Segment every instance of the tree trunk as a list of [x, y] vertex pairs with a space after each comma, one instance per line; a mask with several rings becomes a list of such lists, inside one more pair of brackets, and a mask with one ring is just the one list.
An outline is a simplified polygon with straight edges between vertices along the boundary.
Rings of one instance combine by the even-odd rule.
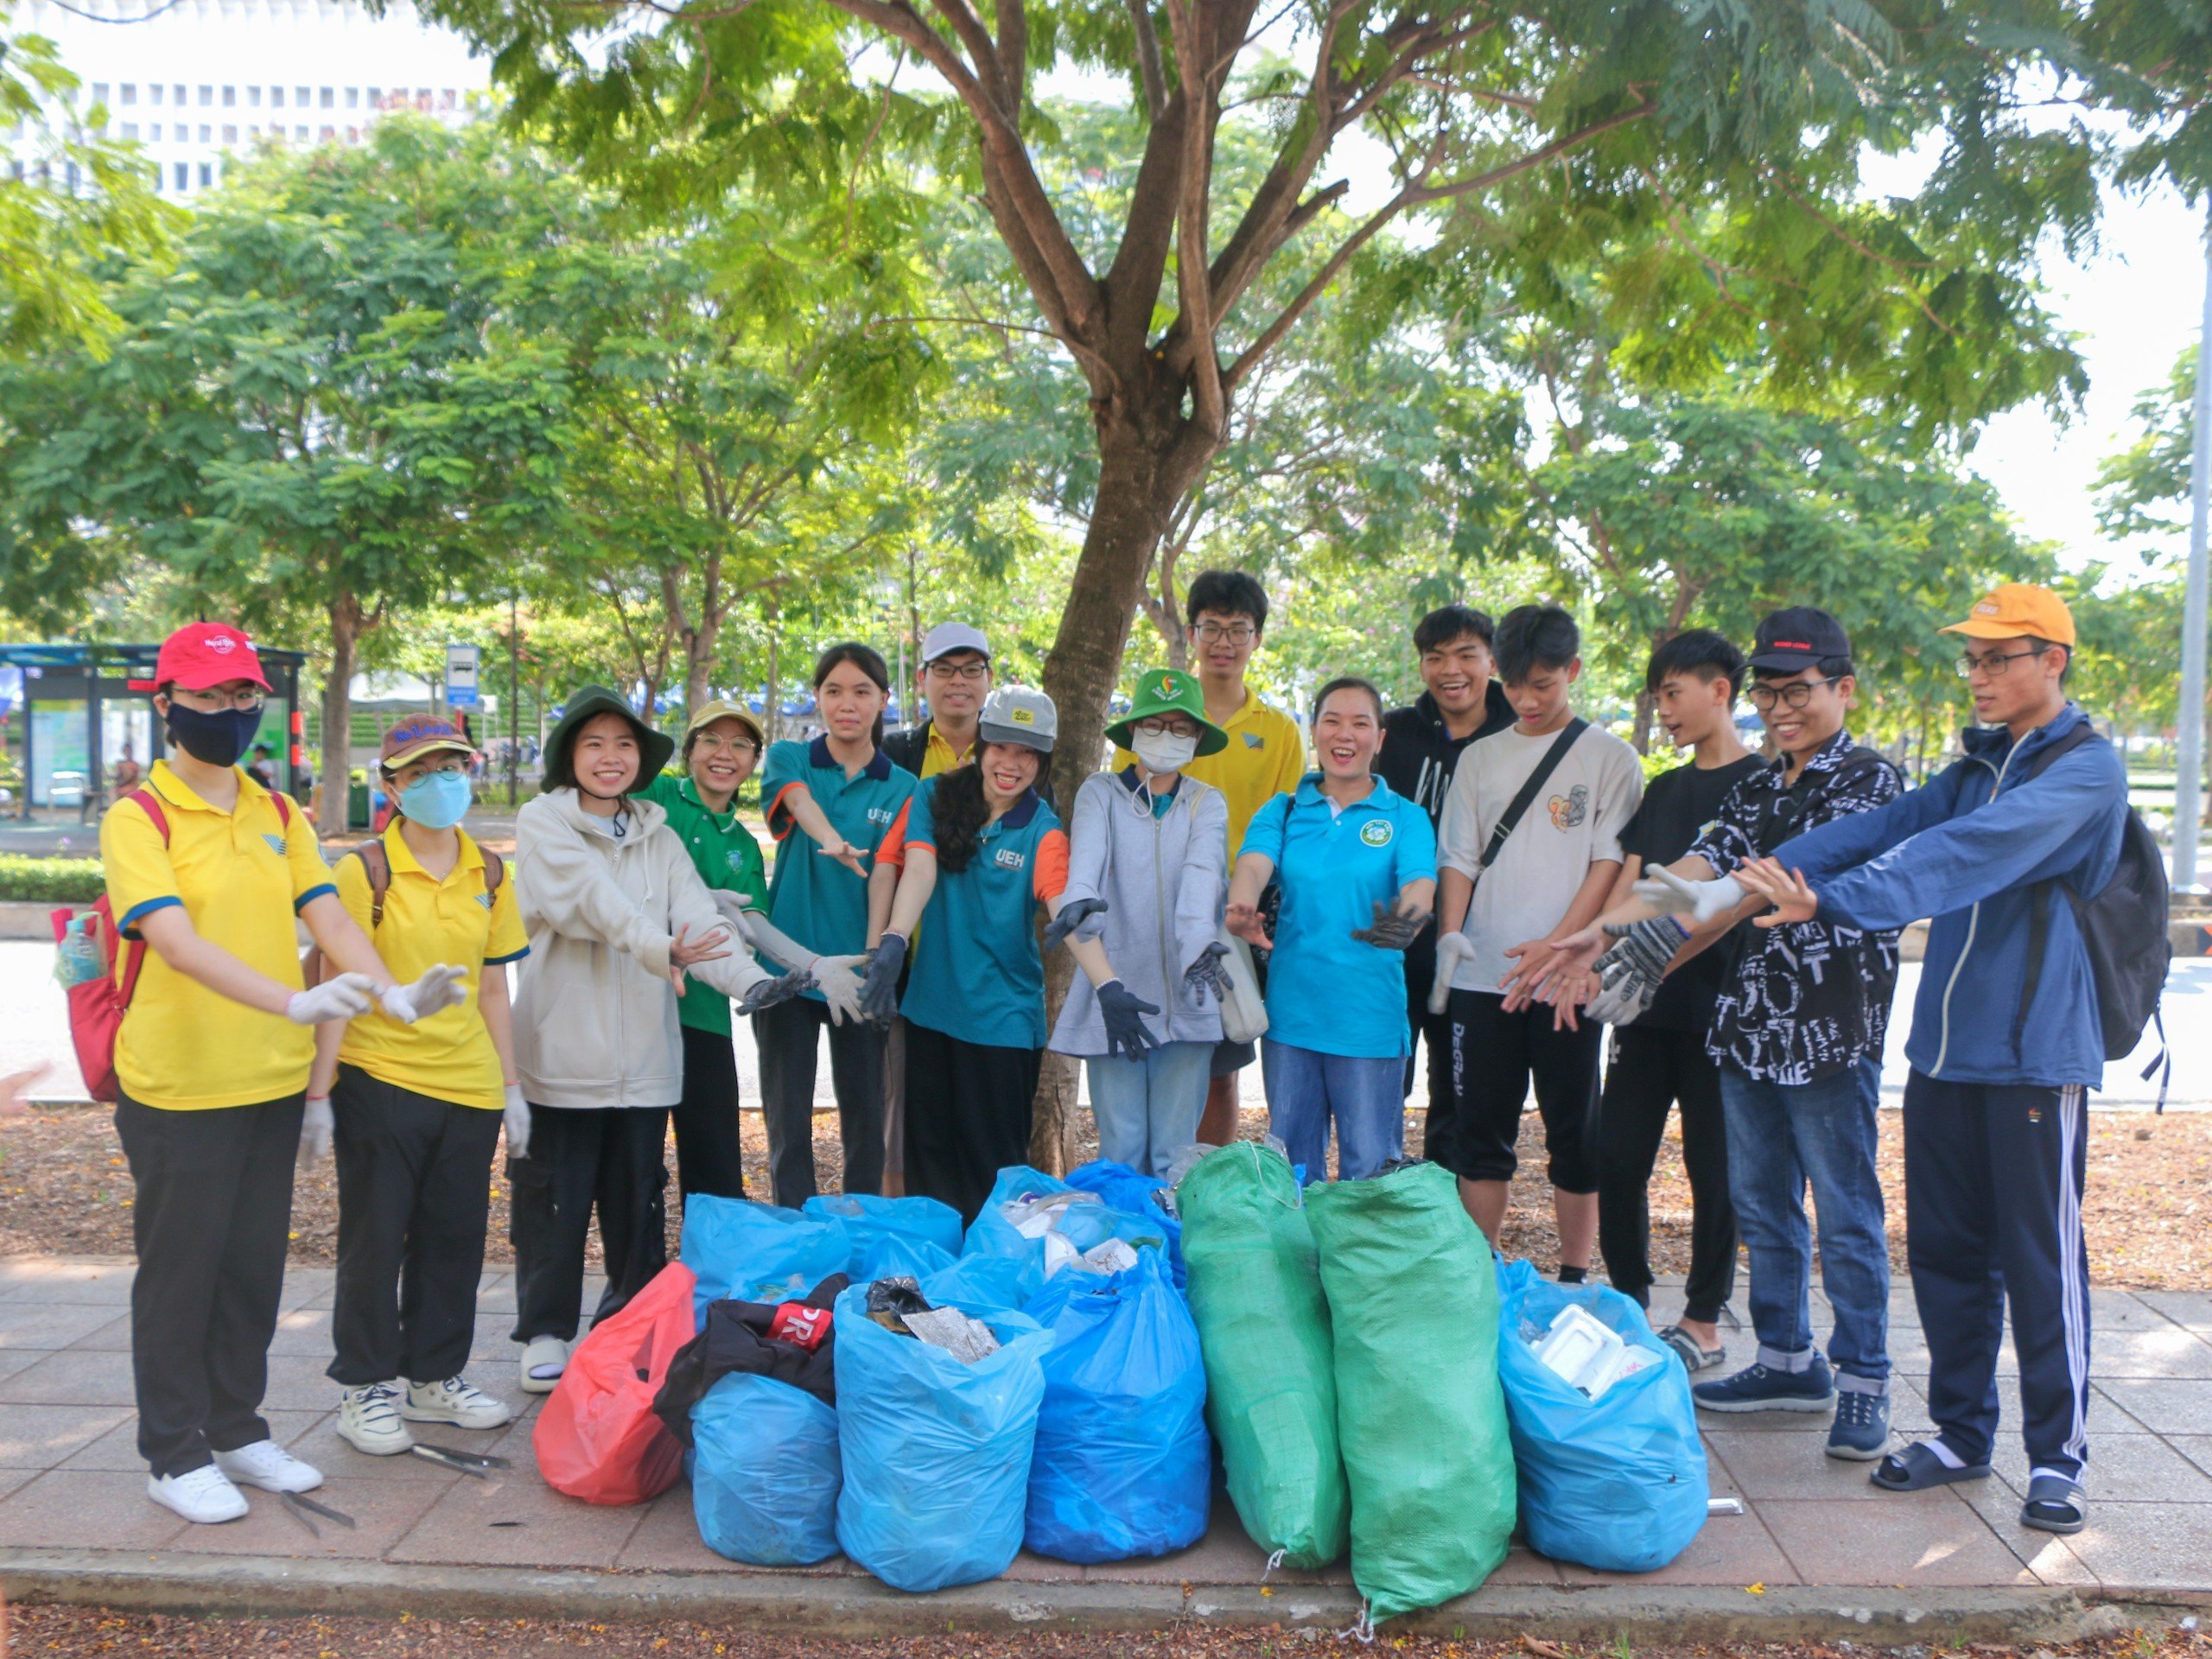
[[350, 786], [350, 681], [355, 670], [363, 619], [358, 597], [347, 592], [334, 598], [329, 607], [330, 633], [329, 664], [323, 689], [321, 760], [317, 796], [317, 826], [322, 836], [341, 834], [348, 828], [346, 813]]
[[698, 627], [687, 634], [684, 689], [686, 721], [709, 698], [718, 626], [717, 621], [703, 619]]

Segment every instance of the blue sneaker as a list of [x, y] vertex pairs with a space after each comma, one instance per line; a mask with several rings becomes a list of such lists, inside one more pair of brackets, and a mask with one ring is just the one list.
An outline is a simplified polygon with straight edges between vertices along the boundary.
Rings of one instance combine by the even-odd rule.
[[1825, 1450], [1829, 1457], [1858, 1461], [1873, 1461], [1885, 1455], [1890, 1437], [1890, 1402], [1886, 1394], [1839, 1390], [1834, 1422]]
[[1825, 1358], [1816, 1354], [1809, 1368], [1801, 1372], [1786, 1372], [1758, 1363], [1726, 1378], [1693, 1385], [1694, 1404], [1700, 1409], [1727, 1413], [1745, 1413], [1777, 1410], [1807, 1412], [1823, 1411], [1835, 1406], [1837, 1396], [1830, 1369]]

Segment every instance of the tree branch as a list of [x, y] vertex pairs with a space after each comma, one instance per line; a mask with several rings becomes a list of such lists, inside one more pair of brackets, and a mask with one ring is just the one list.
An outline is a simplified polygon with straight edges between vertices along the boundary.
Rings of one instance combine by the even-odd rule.
[[1135, 39], [1135, 50], [1149, 120], [1156, 124], [1166, 113], [1168, 97], [1157, 35], [1147, 0], [1125, 0]]
[[1028, 24], [1024, 0], [996, 0], [997, 51], [1001, 71], [1007, 97], [1007, 115], [1019, 132], [1027, 96]]
[[1201, 67], [1205, 60], [1194, 0], [1166, 0], [1185, 111], [1180, 185], [1178, 207], [1177, 263], [1180, 315], [1178, 326], [1188, 342], [1192, 359], [1194, 417], [1218, 441], [1226, 432], [1226, 403], [1218, 360], [1211, 276], [1207, 258], [1208, 220], [1213, 126], [1211, 88]]

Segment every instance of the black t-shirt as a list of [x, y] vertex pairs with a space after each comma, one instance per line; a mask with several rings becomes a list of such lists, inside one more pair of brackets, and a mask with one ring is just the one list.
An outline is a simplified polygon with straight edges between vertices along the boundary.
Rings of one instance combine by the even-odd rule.
[[[1660, 774], [1649, 784], [1637, 813], [1621, 834], [1623, 852], [1639, 855], [1645, 868], [1668, 867], [1685, 855], [1714, 817], [1721, 803], [1740, 781], [1762, 771], [1764, 765], [1757, 756], [1748, 755], [1726, 766], [1707, 770], [1691, 764]], [[1666, 978], [1649, 1010], [1634, 1023], [1648, 1027], [1706, 1032], [1733, 957], [1732, 940], [1719, 940]]]

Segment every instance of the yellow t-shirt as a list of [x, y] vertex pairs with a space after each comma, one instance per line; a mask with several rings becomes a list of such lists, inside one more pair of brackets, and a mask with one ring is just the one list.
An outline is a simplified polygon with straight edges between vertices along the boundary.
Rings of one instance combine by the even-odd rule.
[[478, 1004], [482, 968], [526, 957], [528, 945], [514, 891], [512, 864], [496, 893], [487, 892], [485, 856], [466, 831], [458, 831], [461, 850], [455, 866], [442, 881], [429, 874], [412, 853], [396, 820], [384, 832], [383, 845], [391, 874], [381, 922], [372, 931], [372, 893], [366, 868], [359, 857], [346, 856], [334, 867], [339, 899], [399, 982], [408, 984], [440, 963], [465, 968], [464, 1001], [409, 1027], [373, 1014], [349, 1022], [339, 1052], [340, 1059], [394, 1087], [451, 1103], [496, 1111], [505, 1105], [500, 1063]]
[[978, 744], [972, 742], [967, 750], [956, 752], [932, 721], [929, 732], [919, 777], [927, 779], [950, 770], [975, 757]]
[[[139, 804], [125, 799], [110, 809], [101, 820], [100, 845], [110, 902], [122, 931], [134, 938], [140, 918], [167, 906], [182, 906], [197, 934], [283, 984], [302, 986], [294, 917], [311, 899], [335, 891], [312, 825], [295, 809], [287, 827], [268, 791], [239, 770], [238, 801], [227, 814], [207, 804], [162, 761], [156, 761], [144, 786], [159, 797], [169, 827], [168, 842]], [[238, 1003], [175, 970], [149, 949], [117, 1039], [116, 1061], [119, 1086], [130, 1099], [149, 1107], [185, 1110], [234, 1107], [276, 1100], [304, 1090], [314, 1055], [314, 1029]]]
[[[1277, 794], [1293, 793], [1307, 770], [1302, 731], [1292, 716], [1263, 704], [1249, 685], [1243, 704], [1224, 728], [1229, 736], [1229, 747], [1216, 754], [1194, 760], [1182, 769], [1183, 772], [1222, 791], [1227, 804], [1229, 856], [1233, 865], [1252, 817], [1267, 801]], [[1135, 763], [1133, 753], [1116, 747], [1110, 764], [1116, 772]]]

